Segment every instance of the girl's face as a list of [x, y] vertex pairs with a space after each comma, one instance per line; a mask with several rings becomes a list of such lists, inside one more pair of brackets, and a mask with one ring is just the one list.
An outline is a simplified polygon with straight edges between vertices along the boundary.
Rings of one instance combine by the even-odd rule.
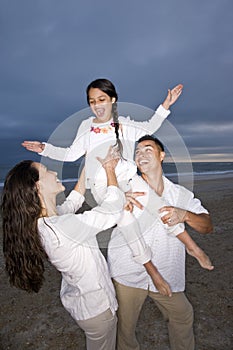
[[92, 120], [96, 123], [103, 123], [109, 121], [112, 117], [112, 105], [115, 101], [115, 98], [110, 97], [105, 93], [101, 90], [97, 88], [91, 88], [89, 91], [89, 96], [88, 94], [89, 99], [89, 103], [92, 111], [95, 115], [97, 117]]

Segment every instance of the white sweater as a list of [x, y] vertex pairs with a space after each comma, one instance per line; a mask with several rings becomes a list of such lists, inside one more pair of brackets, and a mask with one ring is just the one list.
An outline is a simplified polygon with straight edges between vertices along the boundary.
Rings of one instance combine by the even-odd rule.
[[115, 296], [115, 292], [110, 278], [106, 261], [99, 249], [96, 238], [96, 234], [100, 231], [115, 225], [120, 218], [125, 199], [123, 194], [116, 186], [109, 186], [102, 205], [95, 208], [82, 214], [74, 214], [82, 204], [85, 198], [77, 192], [72, 191], [65, 202], [58, 208], [59, 216], [54, 216], [46, 218], [40, 218], [38, 221], [38, 227], [41, 237], [42, 242], [50, 261], [62, 275], [62, 281], [60, 294], [61, 300], [65, 308], [72, 316], [75, 320], [85, 320], [95, 316], [110, 308], [113, 314], [117, 308], [117, 302]]

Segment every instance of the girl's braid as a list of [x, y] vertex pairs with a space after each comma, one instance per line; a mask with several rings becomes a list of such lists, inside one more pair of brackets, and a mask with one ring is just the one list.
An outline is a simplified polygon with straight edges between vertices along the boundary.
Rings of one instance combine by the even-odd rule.
[[121, 142], [119, 138], [119, 121], [118, 117], [117, 102], [114, 102], [112, 105], [112, 114], [115, 130], [116, 138], [116, 142], [115, 146], [118, 146], [119, 151], [122, 158], [123, 147]]

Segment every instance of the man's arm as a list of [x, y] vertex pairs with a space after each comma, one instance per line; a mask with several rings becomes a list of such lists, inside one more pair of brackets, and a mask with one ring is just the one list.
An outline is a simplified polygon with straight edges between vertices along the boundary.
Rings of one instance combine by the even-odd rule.
[[200, 233], [205, 234], [214, 232], [213, 231], [213, 227], [211, 219], [209, 214], [202, 213], [200, 214], [196, 214], [189, 211], [186, 211], [185, 217], [184, 218], [184, 222], [188, 224], [191, 227]]

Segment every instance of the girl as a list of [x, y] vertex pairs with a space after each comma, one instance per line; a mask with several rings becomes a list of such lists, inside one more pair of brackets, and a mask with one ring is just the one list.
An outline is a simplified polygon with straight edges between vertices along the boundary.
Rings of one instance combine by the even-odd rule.
[[102, 193], [106, 187], [106, 179], [103, 171], [96, 157], [104, 155], [107, 146], [117, 143], [122, 154], [122, 159], [119, 163], [116, 169], [117, 178], [123, 181], [127, 180], [137, 171], [133, 161], [135, 141], [145, 134], [151, 134], [158, 130], [165, 118], [170, 114], [169, 107], [176, 102], [182, 92], [183, 86], [180, 84], [171, 90], [168, 90], [168, 94], [162, 105], [160, 105], [150, 120], [142, 122], [137, 122], [128, 118], [122, 117], [118, 117], [117, 104], [118, 96], [114, 85], [108, 79], [97, 79], [89, 84], [86, 90], [87, 100], [94, 115], [81, 123], [76, 136], [71, 146], [66, 148], [56, 147], [48, 143], [35, 141], [25, 141], [21, 144], [27, 149], [36, 152], [43, 156], [62, 161], [75, 161], [85, 154], [86, 158], [85, 166], [86, 170], [86, 184], [98, 202], [102, 199]]
[[62, 273], [62, 280], [60, 294], [62, 304], [84, 331], [86, 336], [86, 345], [88, 350], [115, 350], [116, 326], [117, 321], [116, 314], [117, 304], [114, 288], [108, 270], [106, 261], [99, 249], [96, 234], [100, 231], [113, 226], [118, 222], [125, 202], [125, 196], [117, 187], [115, 169], [118, 159], [108, 158], [103, 164], [107, 179], [107, 190], [106, 195], [101, 205], [82, 214], [74, 214], [84, 201], [84, 175], [82, 174], [74, 189], [60, 207], [56, 207], [56, 195], [64, 190], [63, 185], [57, 179], [57, 174], [49, 170], [40, 163], [35, 163], [29, 160], [19, 163], [8, 173], [4, 186], [2, 200], [3, 230], [3, 249], [7, 271], [12, 285], [29, 292], [38, 292], [42, 286], [44, 269], [43, 259], [47, 258]]

